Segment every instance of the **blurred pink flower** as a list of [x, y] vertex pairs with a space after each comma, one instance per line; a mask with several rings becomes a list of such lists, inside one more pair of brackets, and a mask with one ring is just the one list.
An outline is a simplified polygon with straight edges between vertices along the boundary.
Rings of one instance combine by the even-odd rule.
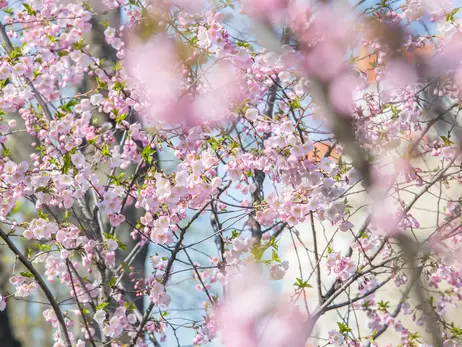
[[179, 89], [181, 81], [181, 76], [177, 66], [177, 55], [175, 46], [173, 41], [163, 36], [159, 35], [144, 43], [139, 41], [131, 45], [127, 52], [125, 61], [129, 78], [129, 83], [132, 83], [134, 88], [149, 101], [151, 115], [155, 118], [161, 118], [166, 116], [164, 113], [168, 107], [167, 105], [174, 103], [179, 94]]
[[462, 59], [462, 33], [456, 33], [448, 39], [442, 43], [442, 47], [438, 53], [428, 60], [428, 68], [426, 72], [428, 73], [430, 77], [437, 77], [449, 71], [454, 70], [460, 67]]
[[247, 13], [252, 16], [260, 19], [264, 19], [270, 17], [275, 14], [284, 10], [288, 7], [290, 0], [241, 0], [242, 7], [241, 8], [243, 12]]
[[328, 6], [322, 6], [312, 14], [311, 8], [294, 2], [289, 6], [289, 22], [292, 29], [297, 33], [300, 38], [307, 46], [311, 46], [322, 41], [328, 43], [344, 48], [351, 42], [354, 36], [354, 31], [356, 19], [352, 11], [348, 7], [340, 6], [335, 10]]
[[195, 100], [194, 109], [195, 113], [203, 120], [219, 120], [228, 114], [230, 109], [234, 103], [239, 103], [241, 95], [240, 92], [240, 80], [237, 73], [237, 69], [231, 64], [224, 60], [222, 60], [213, 64], [211, 67], [207, 68], [201, 79], [201, 87]]
[[305, 345], [304, 324], [306, 320], [296, 308], [290, 304], [276, 299], [269, 287], [268, 283], [264, 280], [257, 267], [253, 265], [243, 269], [240, 273], [228, 279], [228, 287], [226, 300], [216, 312], [219, 324], [221, 328], [224, 345], [228, 347], [255, 347], [259, 346], [272, 347], [301, 347]]
[[390, 62], [387, 66], [385, 73], [384, 79], [391, 84], [390, 87], [394, 88], [399, 87], [405, 85], [412, 84], [418, 81], [418, 77], [415, 71], [413, 66], [401, 60], [395, 59]]
[[191, 12], [195, 12], [199, 11], [203, 8], [204, 4], [204, 1], [200, 0], [169, 0], [171, 1], [166, 1], [167, 5], [169, 3], [173, 5], [175, 5], [184, 9]]
[[305, 64], [308, 74], [318, 77], [321, 81], [326, 82], [335, 77], [341, 70], [345, 68], [345, 52], [337, 45], [330, 43], [322, 43], [317, 45], [307, 54]]
[[165, 121], [171, 123], [179, 123], [183, 122], [189, 125], [193, 125], [201, 121], [217, 121], [229, 114], [230, 109], [234, 102], [238, 102], [240, 87], [237, 69], [225, 60], [212, 62], [209, 66], [203, 66], [204, 72], [194, 81], [188, 83], [183, 73], [183, 67], [178, 57], [177, 46], [174, 41], [164, 36], [158, 35], [145, 43], [137, 41], [130, 45], [125, 61], [130, 84], [136, 92], [135, 98], [145, 102], [145, 108], [142, 112], [145, 124], [151, 125], [156, 121]]
[[353, 111], [355, 104], [354, 105], [353, 94], [354, 90], [358, 87], [358, 80], [353, 72], [345, 72], [335, 78], [329, 85], [329, 99], [336, 111], [340, 112], [345, 115], [349, 115]]

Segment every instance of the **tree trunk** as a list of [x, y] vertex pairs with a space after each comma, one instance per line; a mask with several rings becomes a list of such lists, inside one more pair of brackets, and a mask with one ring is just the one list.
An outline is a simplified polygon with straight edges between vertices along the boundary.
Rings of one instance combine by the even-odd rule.
[[0, 346], [3, 347], [21, 347], [21, 343], [14, 337], [13, 330], [10, 324], [9, 313], [9, 311], [8, 306], [4, 311], [0, 311]]

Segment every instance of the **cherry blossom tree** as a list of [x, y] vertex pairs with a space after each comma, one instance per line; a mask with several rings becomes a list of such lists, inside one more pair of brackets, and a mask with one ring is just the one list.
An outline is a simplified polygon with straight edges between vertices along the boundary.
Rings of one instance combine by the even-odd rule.
[[25, 0], [19, 3], [0, 0], [1, 21], [0, 230], [2, 252], [12, 255], [2, 266], [10, 286], [0, 286], [0, 312], [24, 299], [40, 304], [43, 319], [53, 331], [52, 347], [225, 345], [230, 347], [345, 346], [462, 346], [462, 324], [456, 310], [462, 297], [461, 230], [461, 127], [458, 122], [462, 85], [462, 36], [457, 4], [450, 1], [399, 0], [363, 1], [348, 5], [342, 2], [279, 0], [113, 0], [91, 1]]

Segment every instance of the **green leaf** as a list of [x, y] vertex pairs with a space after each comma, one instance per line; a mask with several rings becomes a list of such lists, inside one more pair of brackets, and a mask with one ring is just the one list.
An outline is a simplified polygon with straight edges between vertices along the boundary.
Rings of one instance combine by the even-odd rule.
[[62, 170], [61, 170], [63, 174], [67, 174], [71, 165], [71, 152], [67, 152], [64, 156], [63, 159], [63, 163]]
[[392, 114], [392, 119], [397, 119], [399, 115], [401, 112], [401, 110], [396, 107], [397, 106], [391, 105], [391, 108], [390, 106], [393, 116]]
[[276, 262], [280, 263], [281, 261], [278, 255], [276, 250], [274, 248], [272, 251], [272, 260]]
[[117, 71], [121, 70], [122, 66], [122, 62], [120, 60], [118, 61], [114, 64], [114, 70]]
[[107, 144], [104, 144], [101, 151], [101, 154], [104, 156], [112, 157], [108, 146]]
[[123, 251], [125, 251], [127, 248], [127, 246], [119, 240], [117, 238], [116, 240], [118, 244], [118, 247]]
[[38, 211], [38, 215], [40, 219], [41, 218], [47, 221], [48, 221], [48, 214], [44, 213], [43, 211], [39, 209]]
[[52, 246], [49, 244], [37, 244], [37, 248], [39, 248], [41, 252], [49, 252], [51, 250]]
[[89, 314], [90, 314], [90, 312], [88, 308], [83, 308], [82, 311], [82, 313], [86, 315]]
[[73, 44], [72, 47], [76, 50], [82, 50], [84, 48], [85, 44], [83, 39], [82, 39], [78, 41]]
[[260, 261], [266, 249], [265, 247], [254, 246], [251, 250], [251, 252], [256, 260], [259, 261]]
[[250, 44], [246, 42], [242, 41], [237, 41], [235, 42], [237, 46], [247, 48], [251, 47], [250, 46]]
[[276, 250], [278, 250], [278, 245], [275, 237], [273, 236], [272, 235], [269, 245]]
[[96, 310], [101, 310], [106, 308], [109, 304], [110, 303], [105, 302], [101, 302], [103, 303], [98, 304], [96, 308]]
[[219, 150], [221, 146], [221, 142], [220, 142], [216, 139], [218, 138], [212, 137], [207, 140], [211, 147], [214, 151], [218, 151]]
[[114, 90], [123, 92], [126, 87], [125, 83], [121, 82], [122, 81], [118, 81], [114, 84], [113, 89]]
[[112, 240], [116, 240], [115, 236], [110, 233], [106, 232], [103, 233], [105, 239], [109, 240], [112, 239]]
[[51, 43], [53, 43], [58, 42], [58, 38], [54, 36], [47, 34], [46, 35], [47, 37]]
[[234, 140], [231, 136], [227, 135], [226, 136], [225, 134], [224, 139], [228, 140], [228, 141], [230, 144], [230, 150], [233, 151], [235, 149], [240, 147], [239, 143], [235, 141]]
[[14, 10], [11, 8], [6, 8], [2, 10], [4, 11], [2, 12], [4, 12], [10, 15], [11, 16], [15, 15], [14, 14]]
[[100, 135], [99, 135], [97, 136], [96, 136], [92, 139], [88, 141], [89, 144], [94, 145], [95, 145], [100, 137]]
[[383, 301], [378, 302], [378, 310], [381, 311], [387, 311], [389, 307], [389, 303], [388, 301], [386, 302], [382, 300]]
[[147, 145], [143, 150], [141, 154], [141, 156], [147, 163], [151, 164], [152, 162], [154, 150], [150, 145]]
[[49, 193], [50, 191], [49, 187], [38, 187], [35, 191], [35, 193], [43, 192], [45, 193]]
[[121, 183], [121, 179], [126, 175], [123, 173], [121, 173], [117, 176], [110, 176], [108, 177], [118, 185], [122, 184]]
[[108, 84], [107, 83], [103, 81], [98, 78], [96, 79], [98, 83], [98, 84], [97, 88], [100, 89], [106, 90], [108, 88]]
[[20, 207], [20, 203], [18, 199], [15, 204], [15, 206], [11, 211], [11, 213], [16, 213], [18, 212]]
[[309, 281], [303, 281], [302, 279], [298, 278], [296, 278], [296, 282], [293, 285], [300, 288], [312, 288], [312, 286], [307, 282]]
[[112, 288], [116, 285], [117, 279], [117, 277], [113, 277], [109, 280], [108, 285], [111, 289]]
[[447, 137], [445, 136], [440, 136], [441, 140], [442, 139], [445, 146], [450, 146], [454, 145], [454, 142]]
[[348, 327], [345, 323], [341, 322], [337, 322], [337, 324], [339, 328], [340, 333], [345, 335], [346, 334], [352, 331], [352, 329]]
[[22, 271], [24, 272], [20, 272], [20, 275], [27, 278], [34, 278], [34, 275], [29, 271]]
[[23, 6], [25, 8], [29, 15], [34, 16], [38, 13], [32, 8], [32, 6], [30, 4], [24, 3]]
[[23, 55], [22, 52], [21, 48], [19, 47], [17, 47], [11, 51], [9, 55], [9, 57], [11, 60], [15, 60], [17, 58], [21, 57]]
[[124, 302], [123, 306], [125, 307], [127, 311], [133, 311], [137, 308], [136, 307], [133, 302], [129, 301], [131, 302]]
[[71, 99], [71, 100], [67, 102], [67, 103], [60, 107], [63, 110], [67, 112], [72, 112], [72, 107], [78, 104], [79, 102], [79, 101], [75, 99]]
[[456, 336], [462, 336], [462, 329], [459, 328], [453, 325], [455, 324], [453, 322], [451, 325], [451, 332]]
[[454, 15], [458, 13], [457, 12], [461, 9], [459, 7], [454, 9], [446, 15], [446, 21], [448, 22], [452, 22], [450, 23], [454, 22]]
[[63, 119], [61, 118], [65, 117], [66, 114], [63, 113], [59, 111], [56, 111], [55, 115], [57, 119]]
[[294, 110], [299, 109], [301, 106], [300, 102], [298, 97], [295, 98], [295, 99], [290, 102], [290, 107]]
[[116, 122], [117, 124], [121, 124], [123, 120], [125, 120], [128, 116], [128, 114], [126, 113], [123, 114], [116, 117]]

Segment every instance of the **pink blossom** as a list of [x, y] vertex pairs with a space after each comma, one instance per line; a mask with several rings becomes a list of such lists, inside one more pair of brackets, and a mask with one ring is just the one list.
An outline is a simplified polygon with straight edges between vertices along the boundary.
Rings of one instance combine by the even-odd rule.
[[106, 313], [105, 311], [100, 309], [96, 311], [93, 318], [97, 323], [101, 325], [104, 321], [106, 318]]
[[110, 239], [106, 241], [106, 244], [108, 248], [110, 251], [114, 251], [118, 248], [118, 244], [117, 241], [113, 240], [114, 239]]
[[151, 301], [159, 307], [164, 308], [168, 307], [170, 304], [171, 300], [170, 296], [166, 293], [165, 288], [162, 284], [156, 281], [154, 281], [149, 297]]
[[460, 346], [456, 341], [449, 339], [448, 339], [443, 342], [443, 347], [456, 347]]
[[345, 340], [343, 335], [339, 332], [335, 330], [331, 330], [330, 332], [329, 330], [329, 342], [334, 345], [337, 346], [342, 346]]
[[285, 261], [280, 264], [272, 264], [270, 267], [270, 278], [273, 280], [281, 280], [285, 275], [289, 267], [289, 263], [286, 261]]
[[344, 257], [338, 252], [333, 252], [328, 255], [327, 264], [329, 272], [333, 271], [336, 277], [342, 281], [346, 281], [351, 275], [353, 275], [356, 270], [356, 266], [352, 260], [348, 257]]
[[118, 226], [125, 221], [125, 216], [121, 214], [113, 213], [111, 213], [107, 215], [112, 226], [116, 227]]

